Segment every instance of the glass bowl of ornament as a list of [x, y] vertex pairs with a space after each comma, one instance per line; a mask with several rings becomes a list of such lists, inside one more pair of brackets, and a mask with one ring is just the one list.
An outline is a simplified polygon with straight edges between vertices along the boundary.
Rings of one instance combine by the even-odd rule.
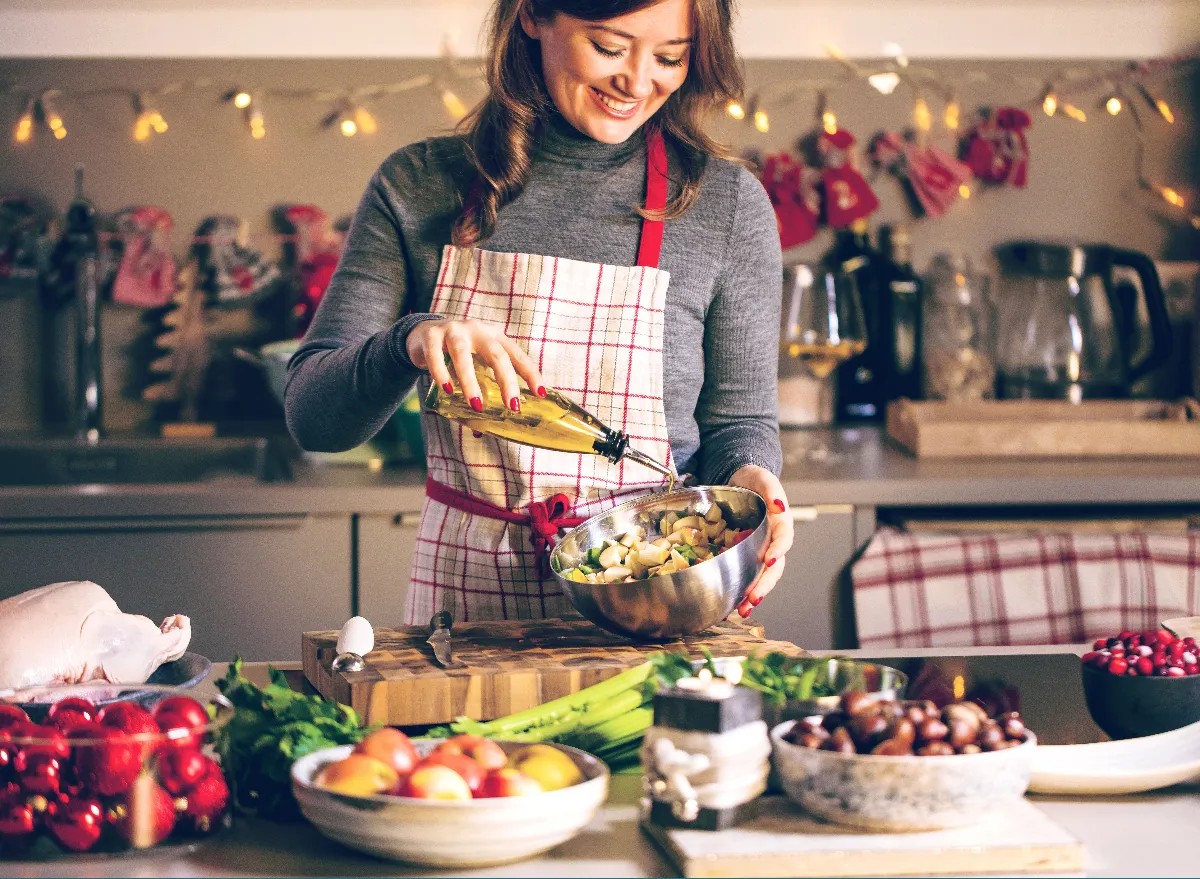
[[[164, 845], [193, 845], [229, 826], [231, 795], [223, 772], [210, 745], [215, 733], [233, 717], [234, 707], [221, 696], [207, 707], [178, 688], [165, 685], [113, 685], [97, 682], [82, 685], [50, 686], [0, 692], [0, 861], [34, 859], [78, 853], [121, 853]], [[45, 717], [35, 724], [18, 703], [49, 703]], [[156, 699], [149, 710], [133, 698], [144, 700], [151, 690]]]

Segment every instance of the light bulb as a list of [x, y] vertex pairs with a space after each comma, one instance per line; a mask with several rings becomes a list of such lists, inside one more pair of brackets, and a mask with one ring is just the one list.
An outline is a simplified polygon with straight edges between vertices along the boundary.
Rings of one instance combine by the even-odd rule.
[[1058, 107], [1058, 99], [1052, 90], [1046, 93], [1043, 99], [1042, 106], [1045, 115], [1052, 117], [1056, 114]]
[[756, 110], [753, 115], [753, 122], [756, 129], [763, 134], [769, 132], [769, 118], [767, 113], [762, 110]]
[[743, 106], [736, 101], [730, 101], [727, 105], [726, 109], [729, 116], [736, 120], [740, 120], [744, 119], [746, 114]]
[[64, 126], [60, 126], [53, 130], [54, 137], [58, 140], [64, 139], [67, 135], [67, 131]]
[[1123, 108], [1122, 100], [1118, 96], [1114, 94], [1107, 99], [1105, 103], [1105, 108], [1110, 115], [1115, 116], [1119, 114]]
[[136, 141], [140, 142], [144, 142], [148, 140], [152, 131], [149, 114], [143, 110], [136, 117], [133, 129], [133, 136]]
[[1077, 107], [1069, 103], [1063, 102], [1062, 107], [1063, 113], [1073, 120], [1080, 122], [1086, 122], [1086, 115], [1084, 111]]
[[446, 110], [455, 121], [460, 120], [466, 116], [468, 111], [465, 105], [459, 97], [448, 88], [441, 89], [441, 98], [443, 105]]
[[357, 125], [353, 119], [347, 117], [342, 119], [340, 126], [341, 133], [346, 137], [350, 137], [356, 134], [358, 129]]
[[1185, 206], [1185, 200], [1177, 191], [1169, 187], [1160, 187], [1159, 191], [1164, 200], [1173, 206], [1181, 208]]
[[867, 82], [881, 94], [886, 95], [892, 94], [900, 82], [900, 78], [898, 74], [892, 71], [868, 75]]
[[14, 140], [18, 143], [26, 143], [32, 138], [34, 122], [33, 102], [29, 102], [21, 116], [19, 118], [14, 131]]
[[969, 186], [964, 183], [959, 186], [958, 190], [961, 198], [965, 199], [969, 199], [971, 195], [971, 190]]
[[265, 135], [265, 123], [261, 108], [255, 106], [250, 109], [248, 116], [248, 122], [252, 139], [262, 139]]
[[237, 91], [232, 98], [232, 101], [235, 107], [239, 109], [246, 109], [252, 103], [252, 97], [250, 93], [243, 91]]
[[944, 120], [947, 130], [955, 131], [959, 128], [960, 122], [960, 106], [957, 100], [952, 99], [946, 104], [944, 115]]
[[1154, 103], [1156, 108], [1162, 117], [1170, 124], [1174, 124], [1175, 118], [1172, 110], [1165, 100], [1159, 99], [1155, 99]]
[[149, 122], [155, 133], [164, 133], [168, 130], [168, 126], [160, 111], [155, 110], [150, 112], [149, 117]]
[[837, 132], [838, 126], [836, 117], [832, 110], [826, 109], [821, 116], [822, 120], [823, 130], [827, 133], [832, 135]]
[[355, 108], [355, 113], [354, 117], [358, 130], [364, 134], [369, 135], [376, 133], [377, 129], [377, 123], [373, 116], [363, 107], [360, 106]]
[[932, 125], [930, 109], [926, 101], [923, 96], [919, 96], [915, 99], [913, 114], [914, 122], [918, 130], [923, 131], [929, 131]]

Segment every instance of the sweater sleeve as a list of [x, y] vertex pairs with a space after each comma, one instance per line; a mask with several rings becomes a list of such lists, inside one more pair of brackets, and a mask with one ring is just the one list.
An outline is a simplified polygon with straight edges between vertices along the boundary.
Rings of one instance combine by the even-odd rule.
[[782, 464], [777, 408], [778, 337], [782, 291], [782, 258], [774, 213], [763, 186], [746, 169], [738, 169], [736, 206], [732, 219], [724, 266], [717, 279], [714, 297], [706, 318], [704, 350], [705, 377], [696, 412], [702, 448], [700, 480], [705, 484], [724, 484], [742, 466], [755, 464], [779, 474]]
[[437, 316], [423, 313], [406, 314], [413, 295], [395, 184], [381, 169], [373, 177], [356, 210], [339, 263], [300, 348], [289, 363], [284, 410], [290, 432], [300, 447], [312, 451], [343, 451], [369, 440], [390, 418], [422, 372], [416, 369], [407, 356], [405, 344], [409, 331], [420, 322]]

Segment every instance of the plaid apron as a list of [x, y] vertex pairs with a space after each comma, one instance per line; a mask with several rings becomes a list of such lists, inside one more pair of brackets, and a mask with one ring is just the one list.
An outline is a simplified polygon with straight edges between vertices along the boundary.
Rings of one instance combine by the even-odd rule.
[[[628, 500], [661, 488], [666, 479], [652, 471], [623, 461], [615, 465], [603, 457], [537, 449], [474, 432], [448, 419], [425, 412], [422, 417], [429, 480], [417, 542], [406, 613], [409, 624], [425, 624], [436, 611], [452, 607], [456, 620], [531, 619], [560, 616], [572, 608], [553, 579], [543, 572], [545, 550], [560, 531]], [[451, 319], [472, 319], [494, 323], [530, 353], [548, 386], [555, 388], [610, 427], [625, 432], [634, 448], [672, 467], [662, 395], [664, 311], [669, 274], [657, 267], [664, 223], [644, 220], [636, 267], [603, 265], [555, 257], [445, 246], [430, 311]], [[662, 209], [667, 195], [666, 154], [661, 135], [651, 131], [647, 139], [647, 210]]]

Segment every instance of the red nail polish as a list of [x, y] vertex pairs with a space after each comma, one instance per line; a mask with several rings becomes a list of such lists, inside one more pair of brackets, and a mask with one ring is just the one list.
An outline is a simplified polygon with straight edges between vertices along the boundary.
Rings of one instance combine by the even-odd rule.
[[536, 390], [537, 395], [543, 398], [547, 396], [547, 392], [544, 386], [539, 386]]
[[771, 567], [777, 562], [777, 558], [773, 557], [766, 561], [766, 566]]
[[751, 610], [747, 609], [739, 608], [738, 611], [739, 615], [743, 618], [747, 618], [750, 614]]
[[473, 409], [478, 412], [482, 412], [483, 406], [482, 401], [480, 397], [477, 396], [470, 398], [470, 404]]
[[444, 382], [441, 386], [445, 393], [449, 394], [453, 394], [453, 387], [452, 383], [448, 382]]
[[756, 607], [760, 605], [763, 599], [763, 596], [758, 596], [749, 600], [753, 607]]
[[783, 500], [779, 499], [774, 499], [774, 503], [779, 512], [783, 512], [786, 510], [786, 506]]
[[510, 401], [510, 408], [515, 412], [520, 412], [520, 401], [519, 397], [514, 397]]

